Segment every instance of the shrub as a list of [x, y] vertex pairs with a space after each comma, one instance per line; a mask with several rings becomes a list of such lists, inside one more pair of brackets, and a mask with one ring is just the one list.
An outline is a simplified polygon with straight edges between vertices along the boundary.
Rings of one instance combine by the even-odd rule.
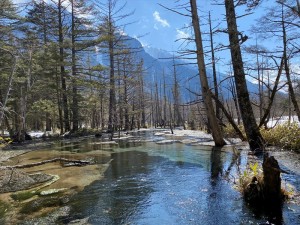
[[261, 182], [263, 176], [262, 173], [262, 169], [259, 165], [258, 162], [253, 163], [255, 164], [249, 164], [247, 169], [246, 169], [240, 174], [238, 180], [237, 187], [243, 194], [248, 184], [250, 184], [253, 177], [257, 177]]
[[271, 129], [265, 130], [267, 129], [262, 129], [261, 132], [263, 137], [268, 145], [274, 145], [280, 147], [284, 149], [293, 150], [300, 150], [300, 128], [298, 124], [296, 123], [284, 123], [286, 124], [279, 125]]
[[[223, 128], [224, 136], [227, 138], [239, 138], [239, 137], [236, 132], [232, 125], [230, 124], [225, 124], [227, 125]], [[246, 136], [243, 125], [238, 125], [239, 130], [240, 129], [244, 136]]]
[[7, 146], [11, 143], [12, 143], [12, 142], [11, 138], [5, 138], [0, 136], [0, 149], [1, 149]]

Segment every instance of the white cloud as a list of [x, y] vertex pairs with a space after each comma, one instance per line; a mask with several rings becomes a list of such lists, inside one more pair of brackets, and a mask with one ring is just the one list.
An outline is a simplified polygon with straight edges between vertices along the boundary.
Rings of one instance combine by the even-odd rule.
[[187, 33], [179, 29], [176, 29], [177, 34], [176, 35], [176, 39], [185, 39], [190, 37], [191, 36]]
[[295, 64], [291, 64], [290, 68], [291, 66], [291, 69], [292, 73], [299, 75], [300, 73], [300, 64], [294, 63]]
[[170, 27], [170, 25], [166, 19], [162, 19], [160, 16], [159, 12], [155, 11], [153, 14], [153, 16], [155, 20], [156, 21], [163, 27]]
[[127, 34], [123, 29], [119, 29], [118, 32], [119, 34], [123, 36], [127, 36]]

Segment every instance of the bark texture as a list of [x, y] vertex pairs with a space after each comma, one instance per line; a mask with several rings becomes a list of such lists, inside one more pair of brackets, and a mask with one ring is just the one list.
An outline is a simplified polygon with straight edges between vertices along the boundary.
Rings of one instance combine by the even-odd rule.
[[278, 164], [278, 161], [272, 156], [268, 156], [264, 158], [263, 167], [263, 171], [264, 175], [263, 182], [264, 197], [266, 202], [271, 203], [275, 203], [280, 202], [282, 198], [281, 189], [281, 180], [280, 176], [281, 170]]
[[237, 93], [238, 97], [239, 106], [241, 110], [241, 114], [246, 134], [251, 150], [259, 152], [263, 151], [265, 142], [261, 135], [255, 119], [247, 87], [242, 57], [241, 53], [239, 35], [241, 36], [237, 29], [236, 16], [235, 11], [234, 0], [225, 0], [226, 13], [226, 17], [228, 28], [231, 56], [233, 67]]
[[200, 26], [197, 9], [196, 0], [190, 0], [191, 9], [192, 15], [192, 22], [195, 36], [195, 40], [197, 49], [197, 60], [198, 68], [200, 76], [200, 81], [202, 88], [202, 94], [206, 110], [207, 117], [208, 119], [209, 127], [211, 130], [214, 141], [216, 146], [223, 146], [226, 144], [223, 138], [223, 134], [222, 133], [215, 114], [212, 102], [212, 98], [211, 96], [207, 78], [204, 58], [204, 54]]

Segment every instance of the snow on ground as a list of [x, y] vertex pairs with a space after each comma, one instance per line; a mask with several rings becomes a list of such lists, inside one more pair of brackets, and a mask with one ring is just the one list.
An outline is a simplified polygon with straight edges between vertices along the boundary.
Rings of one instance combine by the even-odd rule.
[[[277, 125], [281, 125], [289, 122], [289, 117], [287, 116], [281, 116], [283, 117], [278, 117], [270, 119], [268, 123], [267, 122], [267, 126], [271, 128], [276, 126]], [[297, 116], [292, 116], [290, 121], [291, 123], [296, 122], [300, 127], [300, 124], [298, 120]]]
[[[173, 130], [174, 134], [173, 133], [172, 135], [170, 130], [157, 130], [157, 132], [153, 135], [162, 137], [166, 139], [167, 140], [161, 140], [155, 143], [160, 144], [170, 144], [174, 141], [184, 144], [193, 145], [203, 145], [214, 146], [215, 144], [213, 140], [212, 135], [200, 130], [191, 130], [175, 129]], [[226, 143], [230, 145], [230, 144], [234, 144], [242, 142], [241, 141], [241, 140], [237, 138], [231, 138], [226, 140]]]
[[173, 131], [174, 135], [173, 133], [172, 135], [170, 130], [165, 130], [159, 131], [154, 134], [156, 136], [167, 136], [184, 137], [188, 137], [193, 138], [191, 137], [200, 138], [212, 138], [211, 134], [208, 134], [203, 131], [197, 130], [188, 130], [174, 129]]
[[206, 132], [198, 130], [179, 130], [175, 129], [174, 131], [174, 135], [177, 136], [185, 137], [186, 136], [190, 137], [203, 138], [211, 138], [212, 140], [212, 136], [211, 134], [207, 134]]
[[46, 132], [38, 131], [32, 131], [28, 132], [29, 135], [34, 138], [41, 138], [45, 133]]

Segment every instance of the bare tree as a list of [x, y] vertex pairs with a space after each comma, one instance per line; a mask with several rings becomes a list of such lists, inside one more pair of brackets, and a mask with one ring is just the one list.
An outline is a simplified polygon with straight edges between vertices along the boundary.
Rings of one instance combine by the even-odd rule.
[[206, 110], [207, 118], [208, 118], [209, 128], [211, 129], [213, 138], [216, 146], [222, 146], [226, 144], [223, 138], [223, 134], [222, 133], [215, 114], [212, 102], [211, 92], [209, 88], [206, 72], [206, 70], [204, 58], [204, 53], [201, 34], [200, 26], [197, 7], [196, 0], [190, 0], [191, 11], [192, 15], [192, 22], [194, 31], [196, 48], [197, 48], [197, 63], [200, 76], [200, 81], [202, 89], [202, 94]]
[[[238, 98], [239, 105], [241, 109], [241, 114], [246, 134], [250, 147], [251, 151], [263, 151], [265, 142], [261, 135], [255, 119], [247, 87], [241, 51], [240, 44], [246, 40], [247, 38], [240, 33], [237, 28], [236, 16], [235, 9], [235, 5], [233, 0], [225, 0], [226, 16], [229, 37], [230, 49], [236, 87]], [[239, 38], [241, 35], [241, 41]]]

